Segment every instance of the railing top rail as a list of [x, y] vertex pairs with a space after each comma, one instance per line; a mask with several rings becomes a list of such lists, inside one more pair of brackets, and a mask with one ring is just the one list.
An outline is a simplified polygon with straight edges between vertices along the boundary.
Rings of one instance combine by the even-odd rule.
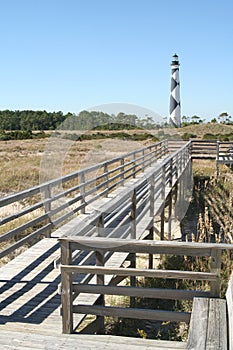
[[233, 144], [233, 141], [216, 141], [220, 144], [223, 144], [224, 146], [224, 144], [228, 145], [229, 144]]
[[210, 140], [196, 139], [191, 139], [189, 140], [193, 143], [209, 143], [216, 144], [217, 140]]
[[121, 160], [121, 159], [129, 157], [133, 155], [141, 152], [144, 150], [150, 149], [156, 146], [158, 146], [162, 144], [166, 144], [166, 140], [164, 140], [159, 142], [152, 145], [146, 146], [148, 147], [141, 148], [135, 151], [130, 152], [118, 157], [96, 164], [91, 167], [76, 171], [64, 176], [43, 183], [32, 187], [28, 189], [15, 193], [9, 195], [4, 197], [0, 198], [0, 207], [10, 204], [21, 199], [23, 199], [34, 195], [40, 193], [40, 192], [45, 190], [48, 186], [56, 186], [73, 179], [73, 178], [85, 173], [93, 171], [102, 167], [106, 165], [108, 165]]
[[121, 239], [97, 237], [81, 237], [79, 236], [65, 237], [64, 236], [58, 239], [61, 241], [67, 241], [75, 244], [81, 248], [85, 248], [88, 250], [101, 250], [106, 251], [110, 250], [119, 251], [127, 251], [135, 249], [135, 251], [140, 250], [147, 249], [148, 247], [153, 248], [174, 248], [174, 254], [176, 248], [195, 250], [204, 250], [208, 249], [215, 250], [233, 250], [233, 244], [221, 243], [209, 243], [189, 242], [167, 241], [144, 240], [130, 239]]

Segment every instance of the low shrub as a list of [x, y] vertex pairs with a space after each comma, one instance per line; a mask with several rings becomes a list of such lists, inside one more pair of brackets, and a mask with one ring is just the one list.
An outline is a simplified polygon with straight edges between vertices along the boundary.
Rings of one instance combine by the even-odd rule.
[[182, 140], [187, 141], [188, 141], [193, 138], [196, 138], [197, 136], [197, 135], [190, 133], [187, 132], [182, 135]]

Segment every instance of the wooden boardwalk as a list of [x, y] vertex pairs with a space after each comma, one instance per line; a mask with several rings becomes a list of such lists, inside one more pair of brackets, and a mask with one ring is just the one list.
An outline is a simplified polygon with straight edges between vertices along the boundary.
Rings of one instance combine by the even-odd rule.
[[[63, 235], [71, 237], [76, 235], [77, 227], [81, 236], [100, 236], [103, 229], [111, 235], [114, 231], [116, 235], [112, 238], [127, 238], [140, 239], [147, 230], [153, 228], [153, 217], [160, 214], [161, 222], [161, 239], [164, 239], [164, 214], [165, 206], [169, 204], [168, 215], [172, 215], [172, 191], [190, 160], [189, 148], [184, 147], [185, 153], [180, 156], [178, 152], [173, 159], [168, 157], [168, 162], [163, 163], [163, 157], [167, 155], [161, 152], [162, 158], [152, 165], [148, 165], [146, 169], [127, 181], [121, 176], [120, 186], [108, 195], [109, 187], [104, 190], [106, 196], [100, 199], [97, 194], [94, 201], [90, 200], [91, 206], [87, 205], [78, 217], [72, 220], [56, 231], [49, 237], [43, 239], [30, 248], [26, 250], [0, 269], [0, 341], [4, 350], [48, 349], [119, 349], [127, 346], [128, 350], [135, 349], [183, 349], [187, 347], [187, 343], [159, 341], [119, 337], [87, 335], [82, 334], [74, 335], [68, 335], [62, 334], [61, 297], [59, 293], [61, 279], [59, 266], [60, 260], [60, 245], [57, 239]], [[129, 254], [123, 251], [112, 254], [104, 266], [107, 268], [119, 268]], [[93, 294], [79, 294], [78, 303], [93, 305], [100, 295]], [[88, 262], [87, 257], [81, 254], [77, 257], [82, 265]], [[78, 313], [74, 317], [75, 324], [79, 324], [84, 316]], [[85, 223], [91, 223], [92, 216], [95, 223], [87, 233]], [[78, 198], [81, 202], [81, 209], [84, 204], [84, 192]], [[121, 230], [120, 223], [123, 219], [125, 229]], [[44, 232], [53, 226], [48, 222]], [[109, 284], [113, 276], [109, 276], [105, 282]], [[105, 208], [113, 208], [106, 215]], [[121, 167], [122, 171], [126, 172], [123, 163]], [[54, 213], [50, 206], [46, 209]], [[39, 189], [35, 188], [33, 192], [38, 193]], [[83, 183], [77, 185], [82, 189]], [[53, 200], [49, 198], [46, 203]], [[41, 233], [40, 228], [36, 234]], [[155, 186], [158, 180], [159, 186]], [[2, 201], [8, 202], [8, 198]], [[25, 208], [24, 213], [29, 212]], [[13, 236], [13, 230], [9, 235]], [[6, 249], [2, 254], [6, 254]], [[88, 279], [91, 284], [92, 279]]]
[[118, 337], [103, 335], [78, 335], [78, 340], [76, 335], [49, 335], [31, 334], [19, 332], [13, 332], [11, 333], [1, 330], [0, 337], [1, 348], [4, 350], [69, 350], [118, 350], [126, 349], [131, 350], [165, 350], [186, 349], [186, 343], [176, 342], [150, 340], [137, 338]]
[[[105, 347], [117, 349], [127, 344], [128, 349], [184, 348], [184, 344], [174, 343], [170, 346], [168, 342], [161, 342], [131, 339], [120, 337], [117, 341], [114, 337], [106, 336], [97, 337], [81, 335], [76, 346], [77, 338], [62, 335], [61, 297], [59, 293], [61, 277], [59, 269], [53, 265], [59, 265], [60, 247], [57, 238], [62, 235], [70, 235], [75, 234], [76, 228], [85, 223], [86, 218], [90, 219], [92, 213], [99, 212], [109, 205], [114, 207], [115, 199], [117, 203], [125, 197], [124, 206], [115, 218], [110, 211], [106, 219], [110, 226], [109, 235], [118, 226], [120, 221], [131, 212], [131, 190], [136, 183], [138, 187], [137, 195], [139, 202], [137, 226], [137, 233], [135, 237], [139, 238], [152, 223], [151, 212], [151, 206], [148, 206], [148, 199], [146, 195], [147, 188], [150, 183], [149, 177], [162, 164], [160, 160], [151, 167], [147, 165], [146, 172], [139, 173], [136, 177], [123, 182], [121, 186], [105, 198], [92, 201], [90, 206], [85, 206], [85, 213], [81, 213], [77, 218], [72, 220], [59, 229], [49, 238], [45, 238], [19, 255], [0, 269], [0, 324], [1, 336], [0, 340], [6, 349], [25, 349], [29, 348], [42, 349], [54, 349], [54, 342], [59, 350], [69, 348], [69, 344], [75, 349], [99, 349]], [[128, 255], [127, 253], [116, 253], [109, 258], [106, 264], [108, 268], [120, 267]], [[153, 208], [155, 214], [161, 212], [171, 187], [169, 186], [161, 192], [163, 200], [156, 198]], [[79, 298], [79, 302], [93, 305], [100, 295], [83, 294]], [[124, 232], [128, 232], [124, 238], [130, 237], [132, 226], [131, 219], [126, 219], [124, 226]], [[76, 324], [80, 323], [84, 315], [76, 314], [74, 318]], [[166, 173], [172, 164], [166, 169], [164, 164], [164, 187], [168, 180], [171, 185], [171, 179], [166, 180]], [[121, 230], [116, 229], [115, 237], [121, 237]], [[171, 167], [172, 176], [177, 176], [176, 170]], [[84, 256], [80, 258], [80, 263], [88, 258]], [[161, 190], [160, 185], [158, 189], [159, 196]], [[108, 282], [112, 279], [110, 275]]]
[[61, 297], [58, 293], [58, 288], [60, 281], [60, 274], [59, 269], [54, 269], [54, 260], [59, 252], [59, 245], [56, 238], [51, 238], [42, 240], [9, 263], [0, 269], [0, 291], [1, 297], [0, 310], [0, 340], [1, 348], [5, 350], [26, 350], [37, 349], [52, 350], [56, 349], [60, 350], [71, 349], [77, 350], [112, 349], [121, 349], [126, 347], [130, 350], [185, 349], [187, 343], [160, 341], [99, 335], [66, 335], [62, 334], [62, 319], [60, 315]]
[[59, 269], [54, 269], [54, 261], [59, 253], [59, 244], [55, 238], [47, 238], [40, 241], [35, 245], [11, 261], [0, 269], [0, 331], [16, 331], [43, 334], [61, 334], [60, 297], [58, 294], [58, 285], [60, 282], [60, 274]]

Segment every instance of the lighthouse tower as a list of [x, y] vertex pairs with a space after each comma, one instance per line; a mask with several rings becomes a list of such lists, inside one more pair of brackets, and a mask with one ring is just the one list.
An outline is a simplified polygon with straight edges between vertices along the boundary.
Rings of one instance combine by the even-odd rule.
[[171, 67], [171, 83], [170, 104], [170, 111], [168, 123], [170, 124], [174, 127], [180, 127], [181, 125], [181, 112], [180, 95], [180, 91], [179, 70], [179, 62], [178, 57], [175, 53], [172, 58]]

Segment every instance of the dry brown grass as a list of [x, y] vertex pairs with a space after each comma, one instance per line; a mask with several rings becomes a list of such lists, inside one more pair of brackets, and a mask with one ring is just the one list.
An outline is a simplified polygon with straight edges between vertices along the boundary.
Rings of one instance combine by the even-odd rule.
[[[0, 192], [5, 194], [22, 190], [33, 186], [39, 184], [40, 176], [41, 162], [45, 156], [45, 151], [50, 139], [44, 139], [22, 140], [0, 141], [0, 165], [1, 169], [0, 186]], [[66, 153], [62, 155], [63, 159], [59, 159], [62, 147], [60, 138], [55, 140], [57, 147], [50, 152], [49, 157], [54, 160], [55, 159], [62, 164], [60, 167], [58, 177], [98, 163], [118, 156], [142, 147], [151, 144], [150, 140], [139, 142], [126, 140], [114, 139], [86, 140], [81, 142], [77, 141], [75, 142], [69, 141], [70, 145]], [[182, 135], [186, 132], [196, 134], [199, 139], [206, 133], [226, 133], [233, 132], [233, 126], [218, 124], [211, 124], [193, 125], [178, 129], [164, 129], [165, 134], [178, 134]], [[120, 130], [119, 133], [125, 132], [129, 134], [138, 133], [143, 133], [147, 130]], [[215, 166], [211, 161], [208, 166], [211, 174]], [[202, 163], [197, 165], [197, 171], [201, 174]], [[150, 133], [156, 135], [159, 130], [150, 130]], [[107, 134], [116, 133], [116, 131], [103, 131]]]
[[209, 176], [211, 177], [215, 175], [216, 169], [216, 161], [214, 160], [205, 160], [195, 159], [197, 160], [193, 160], [193, 170], [194, 176]]
[[94, 140], [86, 140], [81, 142], [65, 141], [69, 142], [67, 151], [61, 161], [60, 156], [62, 145], [60, 139], [55, 139], [56, 145], [56, 149], [50, 145], [51, 139], [38, 139], [36, 140], [22, 140], [0, 141], [0, 166], [1, 170], [0, 185], [0, 193], [6, 194], [23, 190], [39, 184], [40, 178], [41, 163], [45, 158], [45, 149], [49, 150], [49, 158], [53, 160], [53, 165], [56, 158], [58, 163], [61, 163], [58, 175], [61, 176], [93, 165], [129, 152], [147, 145], [148, 141], [142, 142], [138, 142], [123, 140], [112, 139]]
[[215, 134], [228, 134], [233, 132], [233, 126], [229, 125], [220, 124], [216, 123], [207, 123], [209, 124], [191, 125], [179, 129], [175, 129], [182, 135], [184, 133], [192, 133], [196, 135], [197, 135], [198, 138], [202, 138], [203, 136], [204, 135], [208, 133]]

